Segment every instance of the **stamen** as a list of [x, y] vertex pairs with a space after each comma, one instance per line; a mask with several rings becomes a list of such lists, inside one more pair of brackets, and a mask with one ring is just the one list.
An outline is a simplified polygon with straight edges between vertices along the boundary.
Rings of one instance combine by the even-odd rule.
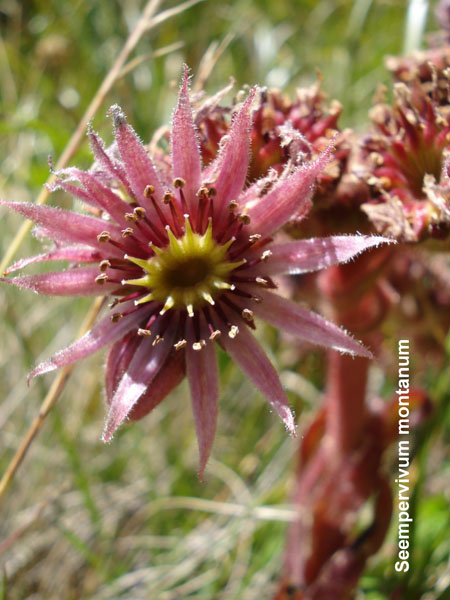
[[111, 236], [109, 232], [107, 231], [103, 231], [97, 236], [97, 240], [102, 243], [105, 243], [110, 241], [111, 240]]
[[266, 276], [267, 277], [256, 277], [255, 281], [256, 281], [257, 284], [270, 289], [277, 289], [278, 286], [275, 284], [271, 278]]
[[149, 198], [154, 194], [155, 190], [155, 189], [153, 185], [147, 185], [144, 190], [144, 196], [147, 198]]
[[229, 211], [233, 212], [235, 209], [239, 207], [239, 203], [234, 200], [228, 204], [228, 207]]
[[160, 343], [164, 341], [164, 338], [159, 335], [156, 335], [155, 338], [152, 343], [152, 346], [155, 347]]
[[214, 330], [209, 337], [210, 340], [213, 341], [217, 339], [221, 336], [221, 331], [217, 329], [218, 330]]
[[110, 316], [112, 323], [116, 323], [121, 319], [122, 319], [124, 315], [121, 313], [115, 313]]
[[132, 228], [130, 227], [127, 228], [121, 231], [123, 239], [128, 237], [133, 236], [134, 232]]
[[252, 244], [260, 240], [262, 236], [260, 235], [262, 234], [253, 234], [249, 236], [249, 240]]
[[183, 340], [180, 340], [176, 343], [174, 345], [175, 350], [178, 351], [185, 347], [187, 345], [187, 341], [185, 339], [181, 339]]
[[233, 324], [230, 330], [229, 329], [228, 336], [232, 339], [234, 339], [237, 335], [239, 333], [239, 329], [238, 326], [234, 325]]
[[243, 309], [241, 314], [245, 321], [252, 322], [254, 319], [254, 313], [250, 309], [244, 308], [246, 309]]
[[139, 328], [137, 331], [137, 335], [142, 337], [145, 336], [147, 337], [151, 335], [151, 331], [149, 329]]
[[142, 219], [146, 216], [146, 212], [144, 208], [139, 206], [137, 207], [135, 207], [133, 212], [136, 217], [136, 219]]
[[127, 221], [131, 221], [136, 222], [137, 218], [135, 214], [134, 215], [134, 211], [133, 213], [125, 213], [125, 220]]
[[[151, 196], [151, 201], [154, 208], [163, 227], [165, 227], [167, 223], [167, 221], [165, 217], [157, 203], [154, 197], [155, 196]], [[151, 223], [147, 218], [146, 223], [147, 221], [150, 226], [152, 224]], [[155, 226], [153, 224], [152, 229], [155, 229]]]
[[104, 272], [109, 268], [111, 267], [111, 264], [109, 260], [105, 259], [106, 260], [102, 260], [99, 264], [100, 271]]
[[192, 304], [188, 304], [186, 308], [188, 313], [188, 315], [191, 319], [192, 318], [194, 317], [194, 313], [193, 306]]
[[101, 285], [105, 284], [108, 280], [108, 276], [104, 273], [102, 273], [95, 278], [95, 282], [100, 285]]
[[273, 254], [271, 250], [266, 250], [262, 253], [261, 258], [262, 259], [260, 260], [265, 261], [273, 255], [271, 254]]
[[178, 189], [183, 188], [185, 184], [185, 180], [183, 178], [179, 177], [178, 177], [174, 179], [173, 182], [174, 187]]
[[206, 345], [206, 344], [205, 340], [202, 339], [197, 342], [193, 343], [192, 347], [194, 351], [201, 351]]

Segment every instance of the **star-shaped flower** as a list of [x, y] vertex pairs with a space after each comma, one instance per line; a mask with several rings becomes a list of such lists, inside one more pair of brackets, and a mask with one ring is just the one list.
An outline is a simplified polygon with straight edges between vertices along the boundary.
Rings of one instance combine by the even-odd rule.
[[216, 356], [216, 343], [226, 351], [275, 409], [291, 434], [295, 431], [294, 420], [277, 373], [252, 333], [256, 317], [311, 342], [365, 357], [371, 353], [339, 327], [277, 294], [273, 277], [285, 273], [297, 274], [344, 262], [364, 250], [387, 241], [380, 237], [343, 236], [275, 244], [272, 235], [295, 215], [307, 214], [315, 181], [331, 157], [331, 147], [318, 158], [276, 179], [260, 180], [246, 188], [246, 178], [250, 157], [251, 106], [256, 90], [252, 90], [235, 117], [215, 161], [203, 170], [188, 92], [188, 72], [186, 67], [172, 122], [171, 141], [171, 173], [157, 171], [148, 152], [117, 105], [109, 110], [114, 122], [116, 147], [108, 152], [96, 132], [88, 131], [96, 162], [89, 173], [73, 168], [60, 171], [53, 189], [62, 188], [88, 205], [98, 216], [27, 203], [4, 203], [38, 224], [40, 233], [56, 242], [51, 252], [17, 262], [8, 272], [42, 260], [68, 260], [73, 266], [67, 270], [3, 280], [42, 294], [70, 296], [106, 295], [112, 298], [111, 311], [83, 337], [35, 368], [32, 377], [79, 360], [110, 345], [106, 368], [106, 394], [109, 407], [103, 438], [107, 442], [126, 418], [139, 419], [155, 407], [187, 374], [200, 452], [200, 476], [204, 470], [215, 435], [219, 393], [219, 377]]

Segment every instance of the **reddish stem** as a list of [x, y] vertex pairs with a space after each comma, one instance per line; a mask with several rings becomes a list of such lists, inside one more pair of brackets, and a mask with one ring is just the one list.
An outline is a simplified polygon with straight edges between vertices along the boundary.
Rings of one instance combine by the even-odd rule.
[[353, 358], [347, 355], [343, 355], [331, 350], [328, 354], [328, 380], [326, 396], [327, 415], [326, 424], [326, 434], [333, 451], [345, 454], [358, 445], [366, 417], [365, 397], [369, 365], [369, 359], [361, 357]]

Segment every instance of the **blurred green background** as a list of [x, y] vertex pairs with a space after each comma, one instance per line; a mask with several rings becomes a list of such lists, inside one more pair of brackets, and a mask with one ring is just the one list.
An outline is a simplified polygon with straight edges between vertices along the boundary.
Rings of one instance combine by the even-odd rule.
[[[188, 394], [184, 384], [148, 418], [122, 430], [108, 447], [99, 442], [104, 419], [102, 355], [79, 364], [2, 503], [0, 562], [4, 569], [0, 598], [67, 599], [254, 599], [269, 598], [280, 570], [286, 524], [296, 442], [287, 437], [282, 425], [236, 368], [221, 355], [222, 392], [218, 434], [204, 485], [196, 479], [197, 450]], [[165, 57], [146, 61], [117, 82], [93, 122], [109, 143], [112, 137], [106, 111], [111, 104], [119, 102], [144, 140], [170, 119], [182, 63], [186, 61], [195, 73], [209, 45], [229, 41], [206, 84], [207, 92], [214, 93], [234, 77], [238, 86], [257, 83], [292, 90], [315, 81], [317, 68], [323, 75], [323, 90], [345, 104], [341, 125], [363, 129], [377, 84], [390, 81], [382, 57], [402, 51], [407, 3], [396, 0], [257, 0], [221, 1], [205, 0], [159, 25], [141, 40], [132, 56], [139, 56], [180, 41], [184, 46]], [[7, 0], [0, 3], [0, 157], [0, 198], [17, 201], [34, 201], [48, 175], [47, 156], [59, 157], [144, 6], [138, 0], [48, 0], [22, 2]], [[49, 375], [26, 386], [26, 375], [33, 364], [71, 341], [92, 301], [44, 298], [4, 287], [0, 289], [0, 413], [2, 473], [36, 412], [53, 378]], [[405, 579], [409, 598], [444, 599], [448, 522], [441, 418], [435, 418], [418, 443], [414, 474], [417, 485], [413, 569]], [[271, 330], [263, 330], [263, 342], [280, 371], [303, 430], [324, 386], [322, 355], [314, 350], [300, 363], [291, 348]], [[400, 580], [394, 572], [395, 528], [363, 577], [357, 598], [386, 599]], [[438, 402], [443, 403], [449, 386], [449, 372], [429, 369], [420, 376]], [[0, 245], [2, 257], [22, 219], [0, 210]], [[373, 365], [374, 390], [389, 397], [395, 381], [385, 380], [381, 369]], [[22, 257], [38, 251], [40, 244], [29, 235], [18, 254]], [[92, 157], [85, 142], [73, 162], [86, 168]], [[176, 5], [172, 2], [161, 2], [162, 11]], [[67, 204], [67, 198], [55, 195], [56, 201]], [[272, 511], [253, 510], [271, 504]], [[435, 27], [430, 13], [428, 29]], [[242, 506], [250, 512], [243, 519]]]

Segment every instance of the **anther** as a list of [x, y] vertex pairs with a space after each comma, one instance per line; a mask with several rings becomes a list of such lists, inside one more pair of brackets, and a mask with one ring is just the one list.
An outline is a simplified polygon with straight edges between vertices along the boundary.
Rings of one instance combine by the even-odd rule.
[[238, 326], [234, 325], [233, 325], [229, 331], [228, 334], [231, 339], [234, 339], [237, 335], [239, 333], [239, 329]]
[[244, 308], [246, 309], [243, 309], [241, 314], [244, 319], [245, 320], [249, 322], [253, 321], [254, 317], [254, 313], [250, 309]]
[[238, 209], [239, 204], [234, 200], [228, 204], [228, 207], [229, 211], [233, 212], [237, 207]]
[[201, 351], [206, 345], [206, 344], [205, 340], [202, 339], [197, 342], [193, 343], [192, 347], [194, 351]]
[[97, 239], [98, 241], [103, 243], [108, 242], [110, 241], [111, 237], [110, 233], [106, 231], [102, 231], [97, 237]]
[[110, 266], [111, 268], [111, 264], [109, 260], [105, 259], [106, 260], [102, 260], [99, 264], [100, 271], [105, 272]]
[[143, 328], [139, 328], [137, 331], [137, 335], [142, 337], [146, 336], [147, 337], [151, 335], [151, 331], [148, 329]]
[[260, 277], [256, 277], [255, 282], [260, 285], [264, 287], [270, 287], [270, 284], [268, 280], [264, 278]]
[[251, 221], [250, 216], [247, 214], [243, 213], [243, 214], [238, 215], [237, 219], [242, 223], [245, 225], [248, 225]]
[[193, 306], [192, 304], [188, 304], [186, 308], [187, 308], [187, 311], [190, 318], [192, 318], [194, 317], [194, 313]]
[[184, 179], [180, 177], [178, 177], [173, 180], [173, 184], [175, 188], [180, 189], [178, 188], [183, 188], [185, 184], [186, 183]]
[[255, 303], [259, 304], [262, 303], [262, 298], [258, 296], [252, 296], [251, 301], [252, 299]]
[[137, 219], [136, 215], [133, 213], [125, 213], [125, 220], [127, 221], [131, 221], [135, 222]]
[[217, 192], [216, 188], [212, 187], [211, 186], [208, 190], [208, 195], [210, 198], [216, 196]]
[[273, 255], [271, 254], [273, 254], [271, 250], [266, 250], [262, 253], [261, 258], [262, 259], [260, 260], [265, 261]]
[[214, 330], [209, 337], [210, 340], [213, 341], [221, 336], [221, 331], [219, 330]]
[[164, 338], [158, 335], [156, 335], [155, 338], [152, 343], [152, 346], [155, 347], [160, 343], [163, 342]]
[[135, 207], [133, 212], [136, 217], [136, 219], [141, 219], [145, 217], [146, 212], [144, 208], [142, 207]]
[[119, 320], [123, 318], [123, 314], [121, 313], [113, 313], [115, 314], [111, 315], [111, 320], [113, 323], [117, 323]]
[[133, 229], [130, 227], [128, 227], [121, 231], [123, 239], [124, 238], [134, 235], [133, 234]]
[[144, 190], [144, 196], [147, 198], [149, 198], [154, 194], [155, 190], [155, 189], [153, 185], [147, 185]]
[[200, 198], [208, 195], [208, 188], [207, 188], [203, 186], [201, 187], [200, 187], [196, 194], [197, 197]]
[[168, 204], [172, 202], [174, 198], [172, 192], [168, 191], [166, 191], [163, 196], [163, 202], [166, 204]]
[[182, 340], [180, 340], [176, 343], [174, 345], [175, 350], [178, 351], [185, 347], [187, 345], [187, 341], [184, 339]]
[[108, 280], [108, 276], [106, 274], [102, 273], [95, 278], [95, 282], [100, 285], [101, 285], [105, 284]]
[[260, 235], [262, 234], [253, 234], [249, 236], [249, 240], [252, 244], [260, 240], [262, 236]]

